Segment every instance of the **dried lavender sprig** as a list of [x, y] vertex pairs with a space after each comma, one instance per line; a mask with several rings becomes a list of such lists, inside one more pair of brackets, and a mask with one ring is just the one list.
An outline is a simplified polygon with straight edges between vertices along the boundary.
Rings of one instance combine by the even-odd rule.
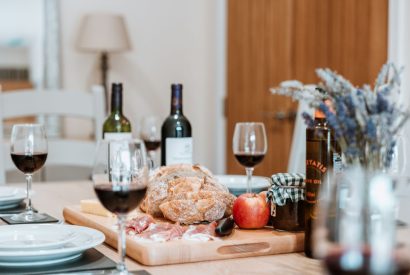
[[[359, 161], [372, 167], [387, 167], [391, 161], [395, 135], [409, 118], [410, 113], [401, 106], [397, 106], [392, 98], [400, 93], [400, 75], [403, 68], [399, 69], [393, 64], [386, 64], [381, 70], [375, 82], [373, 91], [367, 84], [359, 90], [343, 77], [328, 69], [318, 69], [317, 73], [323, 82], [318, 86], [327, 92], [326, 98], [330, 99], [336, 112], [336, 116], [331, 112], [325, 112], [329, 123], [337, 135], [339, 144], [349, 163]], [[291, 96], [296, 100], [304, 100], [312, 107], [318, 108], [323, 102], [324, 97], [313, 90], [306, 89], [300, 81], [291, 85], [293, 90], [289, 89], [281, 94]], [[284, 90], [285, 84], [280, 88]], [[311, 121], [306, 121], [311, 125]]]

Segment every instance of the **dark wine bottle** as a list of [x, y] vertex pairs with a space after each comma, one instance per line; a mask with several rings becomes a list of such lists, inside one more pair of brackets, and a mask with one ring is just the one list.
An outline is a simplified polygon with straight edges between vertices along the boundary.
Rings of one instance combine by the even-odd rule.
[[123, 115], [122, 110], [122, 94], [123, 90], [122, 83], [112, 83], [111, 104], [111, 112], [105, 121], [103, 125], [103, 139], [113, 140], [128, 139], [132, 139], [131, 129], [131, 125], [128, 119]]
[[315, 114], [314, 126], [306, 129], [306, 193], [305, 216], [305, 240], [304, 244], [306, 256], [313, 258], [312, 247], [312, 233], [314, 221], [317, 219], [317, 206], [320, 197], [319, 192], [321, 184], [327, 184], [329, 175], [328, 170], [332, 169], [334, 156], [333, 157], [332, 147], [333, 139], [324, 114], [317, 110]]
[[191, 125], [188, 119], [183, 115], [182, 106], [182, 91], [183, 87], [182, 84], [172, 84], [171, 89], [172, 93], [171, 98], [171, 112], [164, 122], [161, 129], [161, 165], [166, 165], [182, 163], [187, 163], [192, 164], [193, 157], [193, 145]]

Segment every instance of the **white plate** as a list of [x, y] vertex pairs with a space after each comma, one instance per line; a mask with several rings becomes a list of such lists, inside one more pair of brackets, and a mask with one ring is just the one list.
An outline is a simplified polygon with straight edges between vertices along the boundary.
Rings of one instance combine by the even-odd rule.
[[0, 206], [15, 204], [17, 204], [24, 200], [26, 197], [26, 190], [22, 189], [23, 188], [4, 187], [0, 187], [0, 194], [4, 194], [0, 197]]
[[0, 250], [4, 250], [6, 249], [13, 250], [48, 249], [60, 247], [73, 240], [77, 236], [75, 231], [63, 225], [45, 224], [26, 224], [22, 225], [13, 225], [0, 227]]
[[[246, 183], [247, 177], [243, 175], [216, 175], [217, 180], [228, 188], [230, 192], [237, 196], [246, 192]], [[252, 179], [252, 192], [257, 193], [267, 190], [271, 184], [271, 179], [267, 177], [253, 176]]]
[[72, 260], [79, 258], [81, 255], [81, 253], [77, 254], [66, 257], [61, 258], [52, 260], [37, 261], [31, 262], [6, 262], [0, 261], [0, 266], [15, 267], [28, 267], [45, 266], [50, 265], [63, 263]]
[[16, 195], [18, 191], [18, 189], [17, 188], [9, 187], [3, 186], [5, 187], [0, 187], [0, 199], [3, 198], [12, 197]]
[[3, 205], [0, 205], [0, 210], [5, 210], [15, 208], [22, 202], [20, 201], [16, 203], [7, 204]]
[[7, 250], [9, 251], [0, 250], [0, 261], [3, 265], [10, 264], [16, 265], [16, 263], [39, 262], [41, 261], [46, 262], [65, 258], [77, 255], [104, 242], [105, 238], [104, 234], [99, 231], [89, 228], [80, 226], [68, 225], [57, 225], [54, 226], [63, 226], [75, 232], [78, 236], [60, 248], [51, 249], [19, 250]]

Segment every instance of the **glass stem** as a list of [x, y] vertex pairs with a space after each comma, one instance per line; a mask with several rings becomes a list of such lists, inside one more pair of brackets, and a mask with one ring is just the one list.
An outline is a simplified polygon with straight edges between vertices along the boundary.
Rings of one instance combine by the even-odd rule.
[[247, 193], [252, 193], [252, 188], [251, 184], [252, 176], [254, 168], [252, 167], [246, 167], [247, 183]]
[[125, 225], [126, 215], [120, 215], [122, 214], [118, 215], [118, 245], [117, 245], [119, 256], [119, 261], [117, 264], [117, 270], [126, 274], [127, 269], [125, 264], [126, 248], [126, 242]]
[[27, 201], [26, 212], [30, 214], [34, 213], [33, 212], [32, 204], [31, 199], [31, 193], [32, 179], [32, 175], [30, 174], [26, 174], [27, 192]]
[[156, 151], [154, 150], [150, 150], [149, 152], [150, 164], [152, 169], [156, 168], [155, 157], [156, 159]]

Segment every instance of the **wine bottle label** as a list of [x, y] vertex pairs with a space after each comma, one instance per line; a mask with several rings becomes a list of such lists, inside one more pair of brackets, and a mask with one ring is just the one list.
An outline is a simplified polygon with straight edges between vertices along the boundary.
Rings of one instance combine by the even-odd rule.
[[305, 180], [306, 184], [306, 201], [309, 203], [316, 203], [320, 185], [322, 182], [322, 175], [327, 172], [327, 167], [323, 164], [317, 160], [307, 159], [306, 162], [306, 175], [307, 175]]
[[106, 132], [103, 137], [105, 141], [106, 140], [123, 140], [132, 139], [132, 133], [128, 132], [124, 133], [118, 133]]
[[109, 168], [109, 178], [111, 183], [118, 184], [125, 183], [129, 182], [130, 178], [128, 171], [132, 170], [131, 169], [130, 157], [130, 153], [128, 149], [128, 141], [123, 139], [124, 140], [113, 140], [108, 144], [109, 162], [108, 164]]
[[193, 141], [192, 137], [186, 137], [184, 138], [166, 138], [166, 165], [179, 164], [183, 163], [192, 164], [193, 160]]
[[318, 198], [319, 189], [324, 175], [328, 169], [327, 165], [329, 164], [327, 158], [328, 151], [327, 150], [326, 141], [309, 141], [309, 139], [306, 143], [307, 148], [306, 157], [306, 180], [305, 178], [306, 186], [306, 201], [313, 204], [317, 202]]

